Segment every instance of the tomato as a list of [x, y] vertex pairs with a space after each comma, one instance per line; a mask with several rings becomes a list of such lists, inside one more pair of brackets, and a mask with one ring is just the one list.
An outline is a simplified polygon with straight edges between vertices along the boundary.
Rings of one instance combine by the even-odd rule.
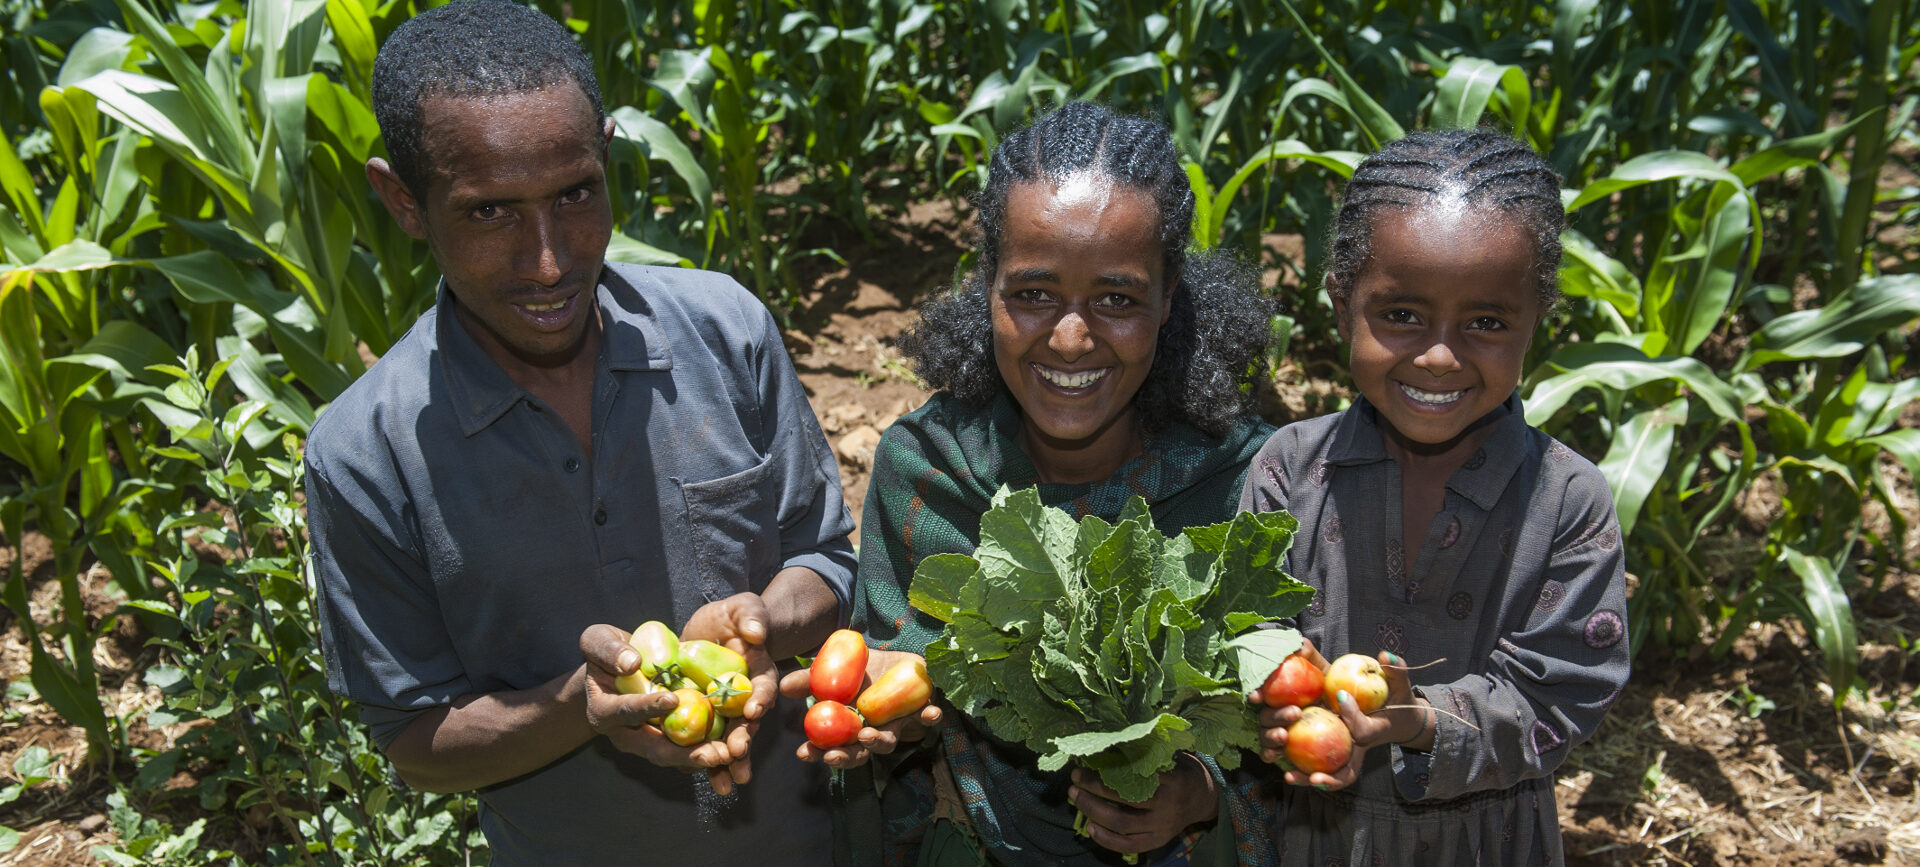
[[917, 657], [900, 661], [887, 670], [881, 677], [859, 695], [856, 706], [868, 725], [877, 726], [906, 716], [923, 708], [931, 698], [933, 686], [923, 660]]
[[1268, 677], [1260, 691], [1264, 704], [1271, 707], [1281, 707], [1290, 705], [1305, 706], [1313, 704], [1321, 697], [1324, 683], [1324, 673], [1306, 657], [1298, 652], [1285, 658]]
[[822, 700], [815, 703], [806, 714], [803, 724], [808, 739], [814, 746], [824, 749], [842, 746], [854, 740], [863, 724], [856, 712], [840, 701]]
[[1302, 717], [1288, 728], [1285, 752], [1287, 758], [1299, 771], [1333, 773], [1346, 765], [1350, 758], [1353, 744], [1350, 733], [1342, 719], [1334, 713], [1322, 707], [1305, 707]]
[[745, 706], [751, 694], [752, 684], [746, 675], [736, 672], [730, 672], [714, 680], [704, 692], [712, 703], [717, 717], [736, 718], [744, 714]]
[[809, 681], [812, 695], [817, 699], [845, 704], [854, 702], [864, 679], [868, 653], [864, 638], [858, 631], [841, 628], [830, 635], [811, 663]]
[[731, 673], [747, 674], [747, 664], [743, 656], [727, 648], [709, 641], [696, 639], [680, 643], [678, 667], [681, 673], [690, 678], [700, 690], [708, 690], [715, 679]]
[[1324, 684], [1325, 693], [1330, 702], [1336, 701], [1339, 691], [1347, 691], [1363, 713], [1372, 713], [1386, 704], [1388, 689], [1383, 670], [1375, 657], [1350, 652], [1334, 660], [1326, 672]]
[[648, 621], [636, 628], [630, 636], [628, 644], [640, 655], [639, 672], [647, 678], [655, 678], [662, 671], [675, 665], [679, 652], [680, 642], [672, 630], [660, 621]]
[[617, 676], [614, 681], [616, 690], [621, 694], [633, 694], [644, 695], [659, 691], [663, 689], [657, 682], [635, 670], [632, 674]]
[[712, 716], [710, 727], [707, 734], [707, 741], [715, 741], [723, 739], [728, 718], [716, 712]]
[[673, 692], [679, 701], [676, 708], [665, 717], [660, 726], [670, 740], [679, 746], [692, 746], [707, 740], [713, 714], [711, 705], [705, 695], [697, 690], [689, 689], [678, 689]]

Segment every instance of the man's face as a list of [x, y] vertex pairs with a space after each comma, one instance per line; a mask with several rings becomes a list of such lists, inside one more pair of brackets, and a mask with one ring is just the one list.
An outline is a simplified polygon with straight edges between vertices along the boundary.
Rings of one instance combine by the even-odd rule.
[[458, 304], [457, 313], [476, 339], [504, 365], [549, 366], [572, 357], [595, 320], [595, 291], [613, 226], [603, 163], [613, 124], [599, 125], [597, 113], [576, 85], [566, 83], [505, 96], [429, 98], [422, 103], [422, 151], [431, 167], [424, 198], [414, 198], [382, 162], [370, 164], [369, 173], [395, 217], [409, 234], [426, 240]]

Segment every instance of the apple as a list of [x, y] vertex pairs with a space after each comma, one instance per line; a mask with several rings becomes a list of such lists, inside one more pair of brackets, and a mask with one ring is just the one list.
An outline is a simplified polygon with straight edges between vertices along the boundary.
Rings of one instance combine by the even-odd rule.
[[1374, 657], [1350, 652], [1332, 662], [1325, 674], [1324, 683], [1325, 694], [1329, 701], [1337, 703], [1337, 695], [1341, 690], [1349, 693], [1363, 713], [1372, 713], [1385, 705], [1389, 692], [1383, 669]]
[[1353, 745], [1351, 734], [1340, 717], [1331, 711], [1319, 706], [1311, 706], [1303, 709], [1302, 717], [1288, 728], [1285, 749], [1286, 758], [1298, 769], [1307, 772], [1333, 773], [1346, 765], [1350, 759]]
[[1274, 707], [1312, 705], [1322, 696], [1325, 674], [1301, 653], [1296, 652], [1286, 657], [1267, 678], [1261, 689], [1262, 700], [1267, 706]]

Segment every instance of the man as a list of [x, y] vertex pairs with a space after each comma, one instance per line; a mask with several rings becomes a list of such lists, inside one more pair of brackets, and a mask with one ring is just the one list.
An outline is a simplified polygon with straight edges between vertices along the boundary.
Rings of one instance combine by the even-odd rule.
[[[736, 283], [715, 273], [603, 263], [612, 228], [604, 164], [615, 126], [604, 114], [592, 68], [563, 28], [541, 13], [497, 0], [466, 0], [427, 12], [397, 28], [376, 59], [373, 100], [390, 157], [368, 160], [368, 178], [399, 225], [427, 242], [444, 276], [436, 305], [318, 420], [308, 445], [308, 504], [330, 687], [361, 704], [364, 719], [402, 779], [420, 790], [478, 791], [494, 864], [828, 863], [831, 833], [821, 766], [796, 761], [798, 703], [773, 714], [777, 660], [813, 649], [845, 616], [853, 562], [838, 472], [766, 309]], [[755, 684], [747, 718], [720, 741], [679, 748], [646, 722], [676, 705], [672, 695], [617, 696], [612, 679], [637, 665], [623, 631], [652, 618], [746, 653]]]

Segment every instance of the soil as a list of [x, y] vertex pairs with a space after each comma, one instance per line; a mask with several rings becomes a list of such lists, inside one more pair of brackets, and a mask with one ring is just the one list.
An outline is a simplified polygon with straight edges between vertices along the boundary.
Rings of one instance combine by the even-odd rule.
[[[1626, 865], [1742, 865], [1920, 864], [1920, 574], [1895, 570], [1878, 590], [1855, 598], [1864, 688], [1835, 710], [1814, 643], [1798, 625], [1753, 627], [1721, 659], [1650, 645], [1636, 658], [1634, 677], [1594, 739], [1574, 749], [1558, 775], [1558, 798], [1568, 862], [1579, 867]], [[874, 222], [876, 238], [835, 242], [849, 266], [814, 258], [794, 265], [809, 293], [786, 330], [789, 351], [839, 461], [848, 503], [858, 520], [878, 432], [926, 397], [891, 345], [918, 299], [952, 282], [967, 239], [964, 217], [949, 203], [934, 201]], [[91, 865], [90, 847], [114, 840], [105, 802], [113, 788], [103, 773], [83, 768], [84, 738], [37, 699], [15, 700], [0, 710], [0, 790], [15, 781], [12, 764], [28, 747], [43, 746], [57, 757], [55, 782], [38, 785], [0, 808], [0, 824], [20, 832], [18, 845], [0, 856], [0, 865]], [[1283, 367], [1260, 399], [1261, 412], [1277, 422], [1313, 415], [1341, 393], [1323, 361]], [[158, 701], [135, 675], [153, 660], [135, 636], [117, 636], [97, 653], [112, 705], [131, 717]], [[28, 535], [20, 552], [38, 614], [58, 600], [46, 540]], [[0, 611], [0, 684], [26, 679], [27, 656], [17, 624]], [[1764, 522], [1782, 492], [1764, 479], [1741, 509], [1746, 522]], [[95, 616], [112, 612], [109, 578], [97, 568], [84, 576]], [[215, 821], [206, 842], [236, 848], [259, 829]], [[1265, 244], [1270, 256], [1297, 254], [1298, 238], [1275, 237]], [[151, 731], [137, 720], [130, 725], [137, 738], [156, 746], [173, 733]], [[0, 547], [0, 570], [15, 569], [16, 550]], [[1910, 524], [1920, 520], [1909, 486], [1903, 508]], [[1737, 526], [1721, 542], [1733, 548], [1745, 544]], [[1909, 564], [1920, 551], [1918, 543], [1902, 553]], [[196, 817], [171, 816], [177, 828]]]

